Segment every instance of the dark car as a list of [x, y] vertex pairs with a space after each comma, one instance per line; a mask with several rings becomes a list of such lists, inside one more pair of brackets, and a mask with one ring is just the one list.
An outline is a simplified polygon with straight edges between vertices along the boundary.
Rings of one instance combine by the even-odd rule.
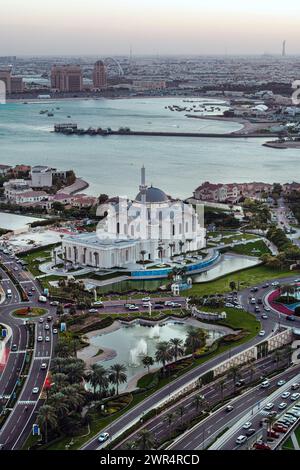
[[11, 351], [17, 351], [17, 345], [16, 344], [12, 344]]
[[248, 429], [245, 433], [247, 437], [248, 437], [254, 434], [256, 431], [254, 428], [249, 428], [251, 429]]
[[232, 405], [228, 405], [225, 409], [226, 412], [230, 412], [234, 409]]
[[286, 320], [291, 321], [295, 321], [295, 316], [293, 315], [286, 315]]
[[244, 385], [245, 384], [245, 380], [244, 379], [240, 379], [235, 385], [238, 387], [240, 387]]

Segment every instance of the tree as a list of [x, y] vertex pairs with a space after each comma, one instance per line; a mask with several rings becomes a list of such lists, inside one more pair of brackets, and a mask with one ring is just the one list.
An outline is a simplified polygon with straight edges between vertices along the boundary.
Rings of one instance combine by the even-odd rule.
[[170, 346], [168, 342], [164, 341], [157, 343], [155, 357], [157, 362], [161, 362], [163, 366], [163, 373], [165, 373], [165, 367], [167, 362], [172, 360], [172, 354], [170, 350]]
[[183, 417], [185, 413], [185, 409], [184, 405], [180, 405], [177, 411], [178, 416], [180, 416], [180, 423], [182, 426]]
[[231, 290], [232, 291], [236, 290], [236, 285], [235, 281], [230, 281], [229, 285]]
[[144, 356], [142, 360], [142, 362], [145, 368], [146, 367], [147, 367], [148, 375], [149, 373], [150, 367], [153, 366], [154, 362], [154, 359], [150, 356]]
[[183, 341], [179, 338], [172, 338], [174, 339], [170, 339], [169, 343], [171, 347], [170, 351], [174, 358], [175, 362], [176, 362], [179, 356], [183, 356], [184, 352], [184, 350], [182, 346], [183, 345]]
[[169, 439], [171, 439], [171, 433], [172, 429], [171, 427], [176, 417], [176, 414], [172, 412], [168, 412], [165, 418], [165, 420], [167, 423], [169, 431]]
[[107, 372], [107, 370], [101, 365], [97, 364], [93, 364], [90, 371], [88, 375], [88, 380], [93, 389], [94, 396], [96, 393], [96, 389], [98, 388], [101, 394], [108, 388], [109, 382], [109, 378]]
[[202, 329], [189, 328], [187, 336], [185, 342], [185, 346], [187, 351], [191, 351], [193, 356], [194, 357], [196, 350], [202, 347], [205, 343], [205, 333]]
[[225, 378], [221, 378], [219, 381], [219, 386], [221, 395], [221, 399], [223, 402], [224, 396], [224, 391], [226, 388], [226, 380]]
[[48, 441], [48, 430], [49, 428], [54, 429], [57, 427], [57, 418], [55, 410], [52, 406], [48, 405], [44, 405], [40, 407], [39, 412], [37, 418], [37, 422], [43, 433], [45, 443], [49, 442]]
[[121, 364], [115, 364], [110, 367], [109, 372], [109, 381], [114, 384], [116, 385], [117, 392], [117, 396], [119, 393], [119, 384], [127, 382], [127, 377], [126, 373], [127, 369], [125, 365]]
[[65, 397], [63, 393], [59, 392], [52, 394], [49, 400], [49, 404], [53, 407], [56, 413], [58, 418], [60, 419], [68, 413], [69, 409], [66, 402], [65, 401]]
[[195, 407], [197, 412], [198, 412], [199, 408], [204, 404], [205, 400], [204, 396], [200, 394], [196, 394], [194, 398], [193, 403]]
[[147, 252], [145, 251], [147, 250], [141, 250], [140, 253], [142, 257], [142, 262], [144, 266], [145, 263], [145, 256]]
[[233, 381], [234, 391], [235, 393], [236, 387], [236, 380], [239, 376], [240, 378], [240, 367], [237, 365], [233, 365], [229, 370], [229, 375], [232, 379]]
[[152, 449], [154, 442], [151, 432], [146, 429], [143, 429], [139, 432], [138, 437], [138, 442], [140, 443], [142, 451], [143, 450], [148, 450]]
[[185, 242], [181, 240], [179, 242], [180, 251], [181, 255], [183, 251], [183, 247], [185, 244]]

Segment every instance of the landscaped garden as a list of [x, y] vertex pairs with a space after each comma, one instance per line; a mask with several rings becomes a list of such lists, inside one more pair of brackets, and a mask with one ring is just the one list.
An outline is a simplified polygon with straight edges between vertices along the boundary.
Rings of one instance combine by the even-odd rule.
[[13, 315], [17, 317], [23, 317], [30, 318], [44, 315], [47, 311], [46, 309], [38, 307], [32, 307], [28, 306], [28, 307], [19, 308], [13, 311]]

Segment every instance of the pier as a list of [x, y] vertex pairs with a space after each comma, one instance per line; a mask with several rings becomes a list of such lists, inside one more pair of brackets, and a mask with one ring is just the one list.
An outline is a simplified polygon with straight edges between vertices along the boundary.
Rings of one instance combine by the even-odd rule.
[[54, 127], [54, 132], [66, 135], [74, 135], [81, 136], [85, 135], [94, 136], [109, 136], [114, 135], [137, 136], [171, 137], [180, 137], [213, 138], [261, 138], [278, 137], [278, 133], [264, 132], [240, 133], [236, 132], [232, 133], [214, 133], [180, 132], [158, 131], [134, 131], [128, 128], [121, 128], [117, 130], [90, 127], [86, 129], [78, 128], [77, 124], [71, 123], [73, 124], [56, 124]]

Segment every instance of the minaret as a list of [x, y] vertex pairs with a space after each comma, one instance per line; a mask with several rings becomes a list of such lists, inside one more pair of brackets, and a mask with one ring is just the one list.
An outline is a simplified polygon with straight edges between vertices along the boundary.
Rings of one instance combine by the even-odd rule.
[[286, 40], [284, 40], [282, 44], [282, 57], [285, 57], [286, 55]]
[[141, 201], [144, 205], [146, 202], [146, 193], [147, 189], [145, 171], [146, 171], [144, 165], [143, 166], [141, 169], [141, 183], [139, 187], [139, 188], [141, 195]]

